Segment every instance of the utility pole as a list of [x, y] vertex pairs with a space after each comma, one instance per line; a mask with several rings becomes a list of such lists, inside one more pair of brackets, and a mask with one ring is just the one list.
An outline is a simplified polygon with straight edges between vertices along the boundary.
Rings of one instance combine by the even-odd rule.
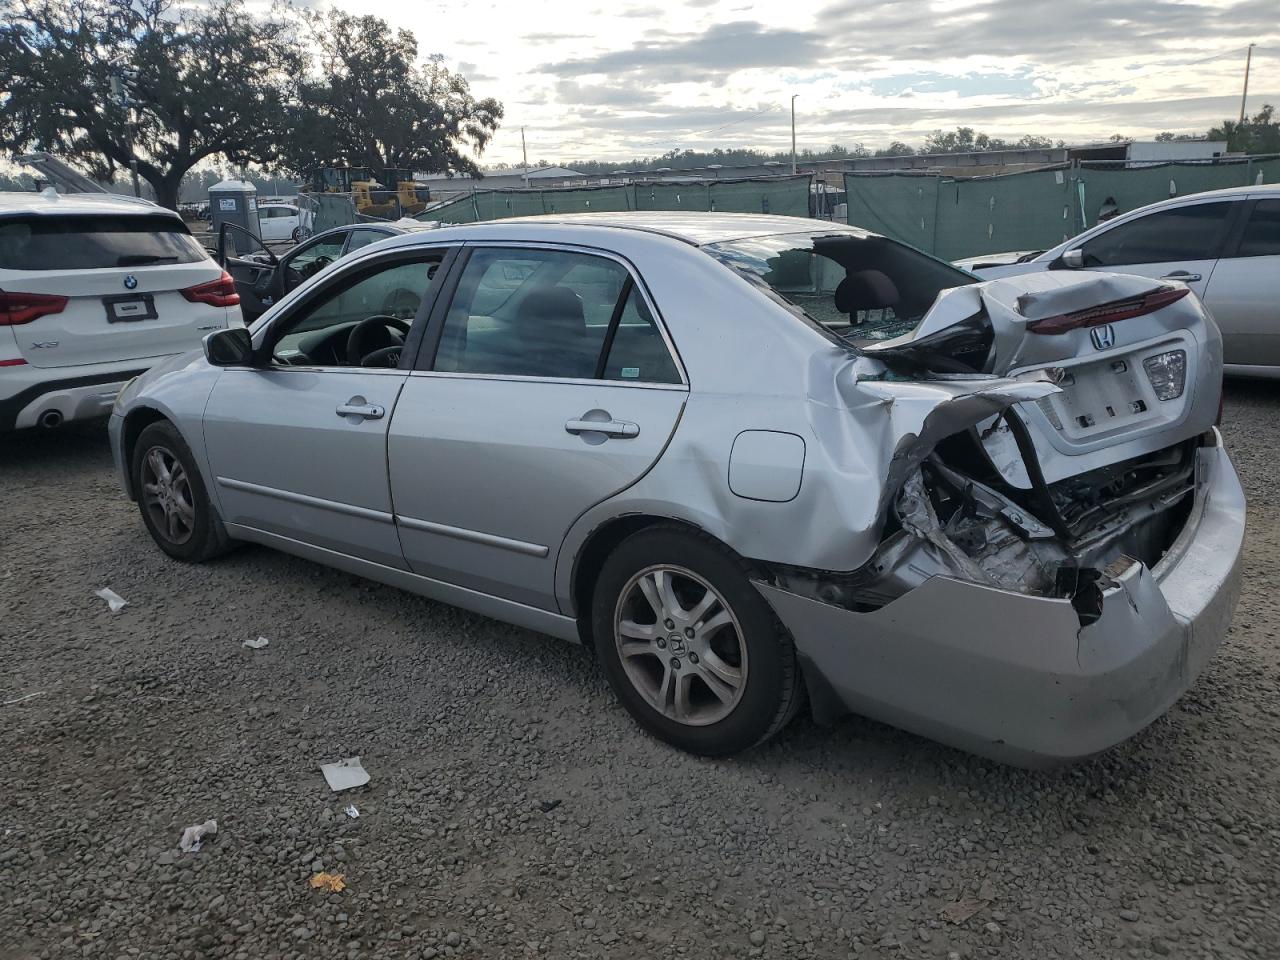
[[522, 170], [524, 185], [527, 190], [529, 184], [529, 174], [527, 156], [527, 151], [525, 137], [525, 129], [522, 125], [521, 130], [522, 156]]
[[[136, 72], [121, 66], [118, 74], [112, 74], [110, 78], [110, 87], [112, 95], [126, 111], [126, 126], [130, 134], [129, 154], [130, 152], [129, 166], [132, 177], [132, 184], [135, 197], [141, 197], [137, 155], [138, 125], [131, 82], [136, 76]], [[115, 66], [119, 61], [112, 61]]]
[[129, 111], [132, 133], [132, 142], [130, 146], [130, 166], [133, 190], [136, 198], [141, 198], [137, 153], [138, 127], [135, 110], [130, 104]]
[[794, 176], [797, 172], [796, 134], [795, 117], [795, 101], [798, 95], [791, 95], [791, 172]]
[[1239, 124], [1242, 126], [1245, 120], [1245, 115], [1252, 50], [1256, 44], [1250, 43], [1247, 49], [1247, 56], [1241, 105], [1239, 119]]

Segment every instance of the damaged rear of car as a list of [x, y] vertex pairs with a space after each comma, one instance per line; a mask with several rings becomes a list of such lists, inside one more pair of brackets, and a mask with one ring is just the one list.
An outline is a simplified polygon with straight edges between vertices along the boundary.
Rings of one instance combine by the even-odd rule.
[[813, 396], [815, 430], [834, 448], [844, 444], [874, 462], [875, 496], [865, 529], [846, 531], [855, 565], [834, 569], [764, 561], [758, 586], [794, 638], [815, 712], [821, 719], [851, 710], [1002, 761], [1037, 765], [1095, 754], [1132, 735], [1165, 712], [1194, 679], [1222, 640], [1237, 598], [1245, 507], [1242, 491], [1215, 427], [1221, 404], [1222, 348], [1218, 329], [1186, 286], [1118, 275], [1048, 273], [984, 282], [884, 237], [840, 232], [756, 237], [705, 248], [811, 327], [855, 351], [835, 374], [829, 396]]

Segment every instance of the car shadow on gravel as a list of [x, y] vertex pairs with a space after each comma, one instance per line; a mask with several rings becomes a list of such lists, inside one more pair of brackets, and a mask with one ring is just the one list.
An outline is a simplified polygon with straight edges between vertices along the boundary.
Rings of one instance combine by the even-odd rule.
[[111, 456], [105, 419], [71, 423], [55, 430], [24, 430], [9, 434], [0, 434], [0, 469], [12, 467], [56, 467], [75, 468], [99, 465], [104, 458], [109, 464]]

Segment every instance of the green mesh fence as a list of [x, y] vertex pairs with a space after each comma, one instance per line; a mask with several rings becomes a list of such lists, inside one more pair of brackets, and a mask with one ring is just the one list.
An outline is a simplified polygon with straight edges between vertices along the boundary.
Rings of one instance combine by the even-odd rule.
[[306, 195], [313, 206], [313, 219], [312, 230], [317, 233], [338, 226], [355, 223], [357, 219], [353, 202], [350, 194], [335, 194], [319, 193]]
[[597, 187], [536, 190], [481, 190], [432, 208], [416, 216], [418, 220], [460, 223], [541, 214], [651, 210], [667, 211], [682, 210], [777, 214], [789, 216], [808, 217], [811, 176], [805, 175], [739, 180], [724, 180], [677, 183], [647, 183]]
[[896, 174], [845, 174], [849, 223], [895, 238], [947, 260], [990, 253], [1047, 249], [1096, 224], [1099, 211], [1110, 197], [1122, 213], [1162, 199], [1222, 188], [1280, 181], [1280, 157], [1233, 163], [1207, 164], [1169, 164], [1123, 169], [1086, 166], [975, 178]]
[[855, 177], [845, 174], [849, 223], [903, 241], [927, 252], [934, 251], [940, 177], [914, 175], [878, 174]]
[[719, 212], [758, 213], [809, 218], [810, 210], [811, 177], [805, 175], [794, 177], [782, 177], [765, 180], [713, 181], [709, 183], [709, 209]]

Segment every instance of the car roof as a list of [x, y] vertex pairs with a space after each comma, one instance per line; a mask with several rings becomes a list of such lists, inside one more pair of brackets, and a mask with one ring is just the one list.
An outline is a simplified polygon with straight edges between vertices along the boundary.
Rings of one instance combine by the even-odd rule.
[[126, 215], [166, 215], [177, 217], [176, 213], [146, 200], [113, 194], [86, 193], [60, 194], [46, 190], [41, 192], [27, 191], [0, 191], [0, 216], [11, 215], [77, 215], [103, 213]]
[[627, 212], [555, 214], [512, 218], [444, 228], [449, 230], [480, 229], [490, 232], [508, 223], [513, 226], [535, 224], [605, 227], [657, 233], [699, 246], [761, 236], [822, 231], [848, 233], [864, 237], [873, 235], [868, 231], [831, 221], [776, 215], [683, 211], [633, 211]]
[[1280, 184], [1257, 184], [1190, 193], [1154, 202], [1127, 212], [1124, 217], [1139, 210], [1153, 209], [1165, 206], [1174, 206], [1188, 202], [1197, 202], [1209, 199], [1228, 199], [1243, 198], [1258, 194], [1275, 193], [1280, 194]]

